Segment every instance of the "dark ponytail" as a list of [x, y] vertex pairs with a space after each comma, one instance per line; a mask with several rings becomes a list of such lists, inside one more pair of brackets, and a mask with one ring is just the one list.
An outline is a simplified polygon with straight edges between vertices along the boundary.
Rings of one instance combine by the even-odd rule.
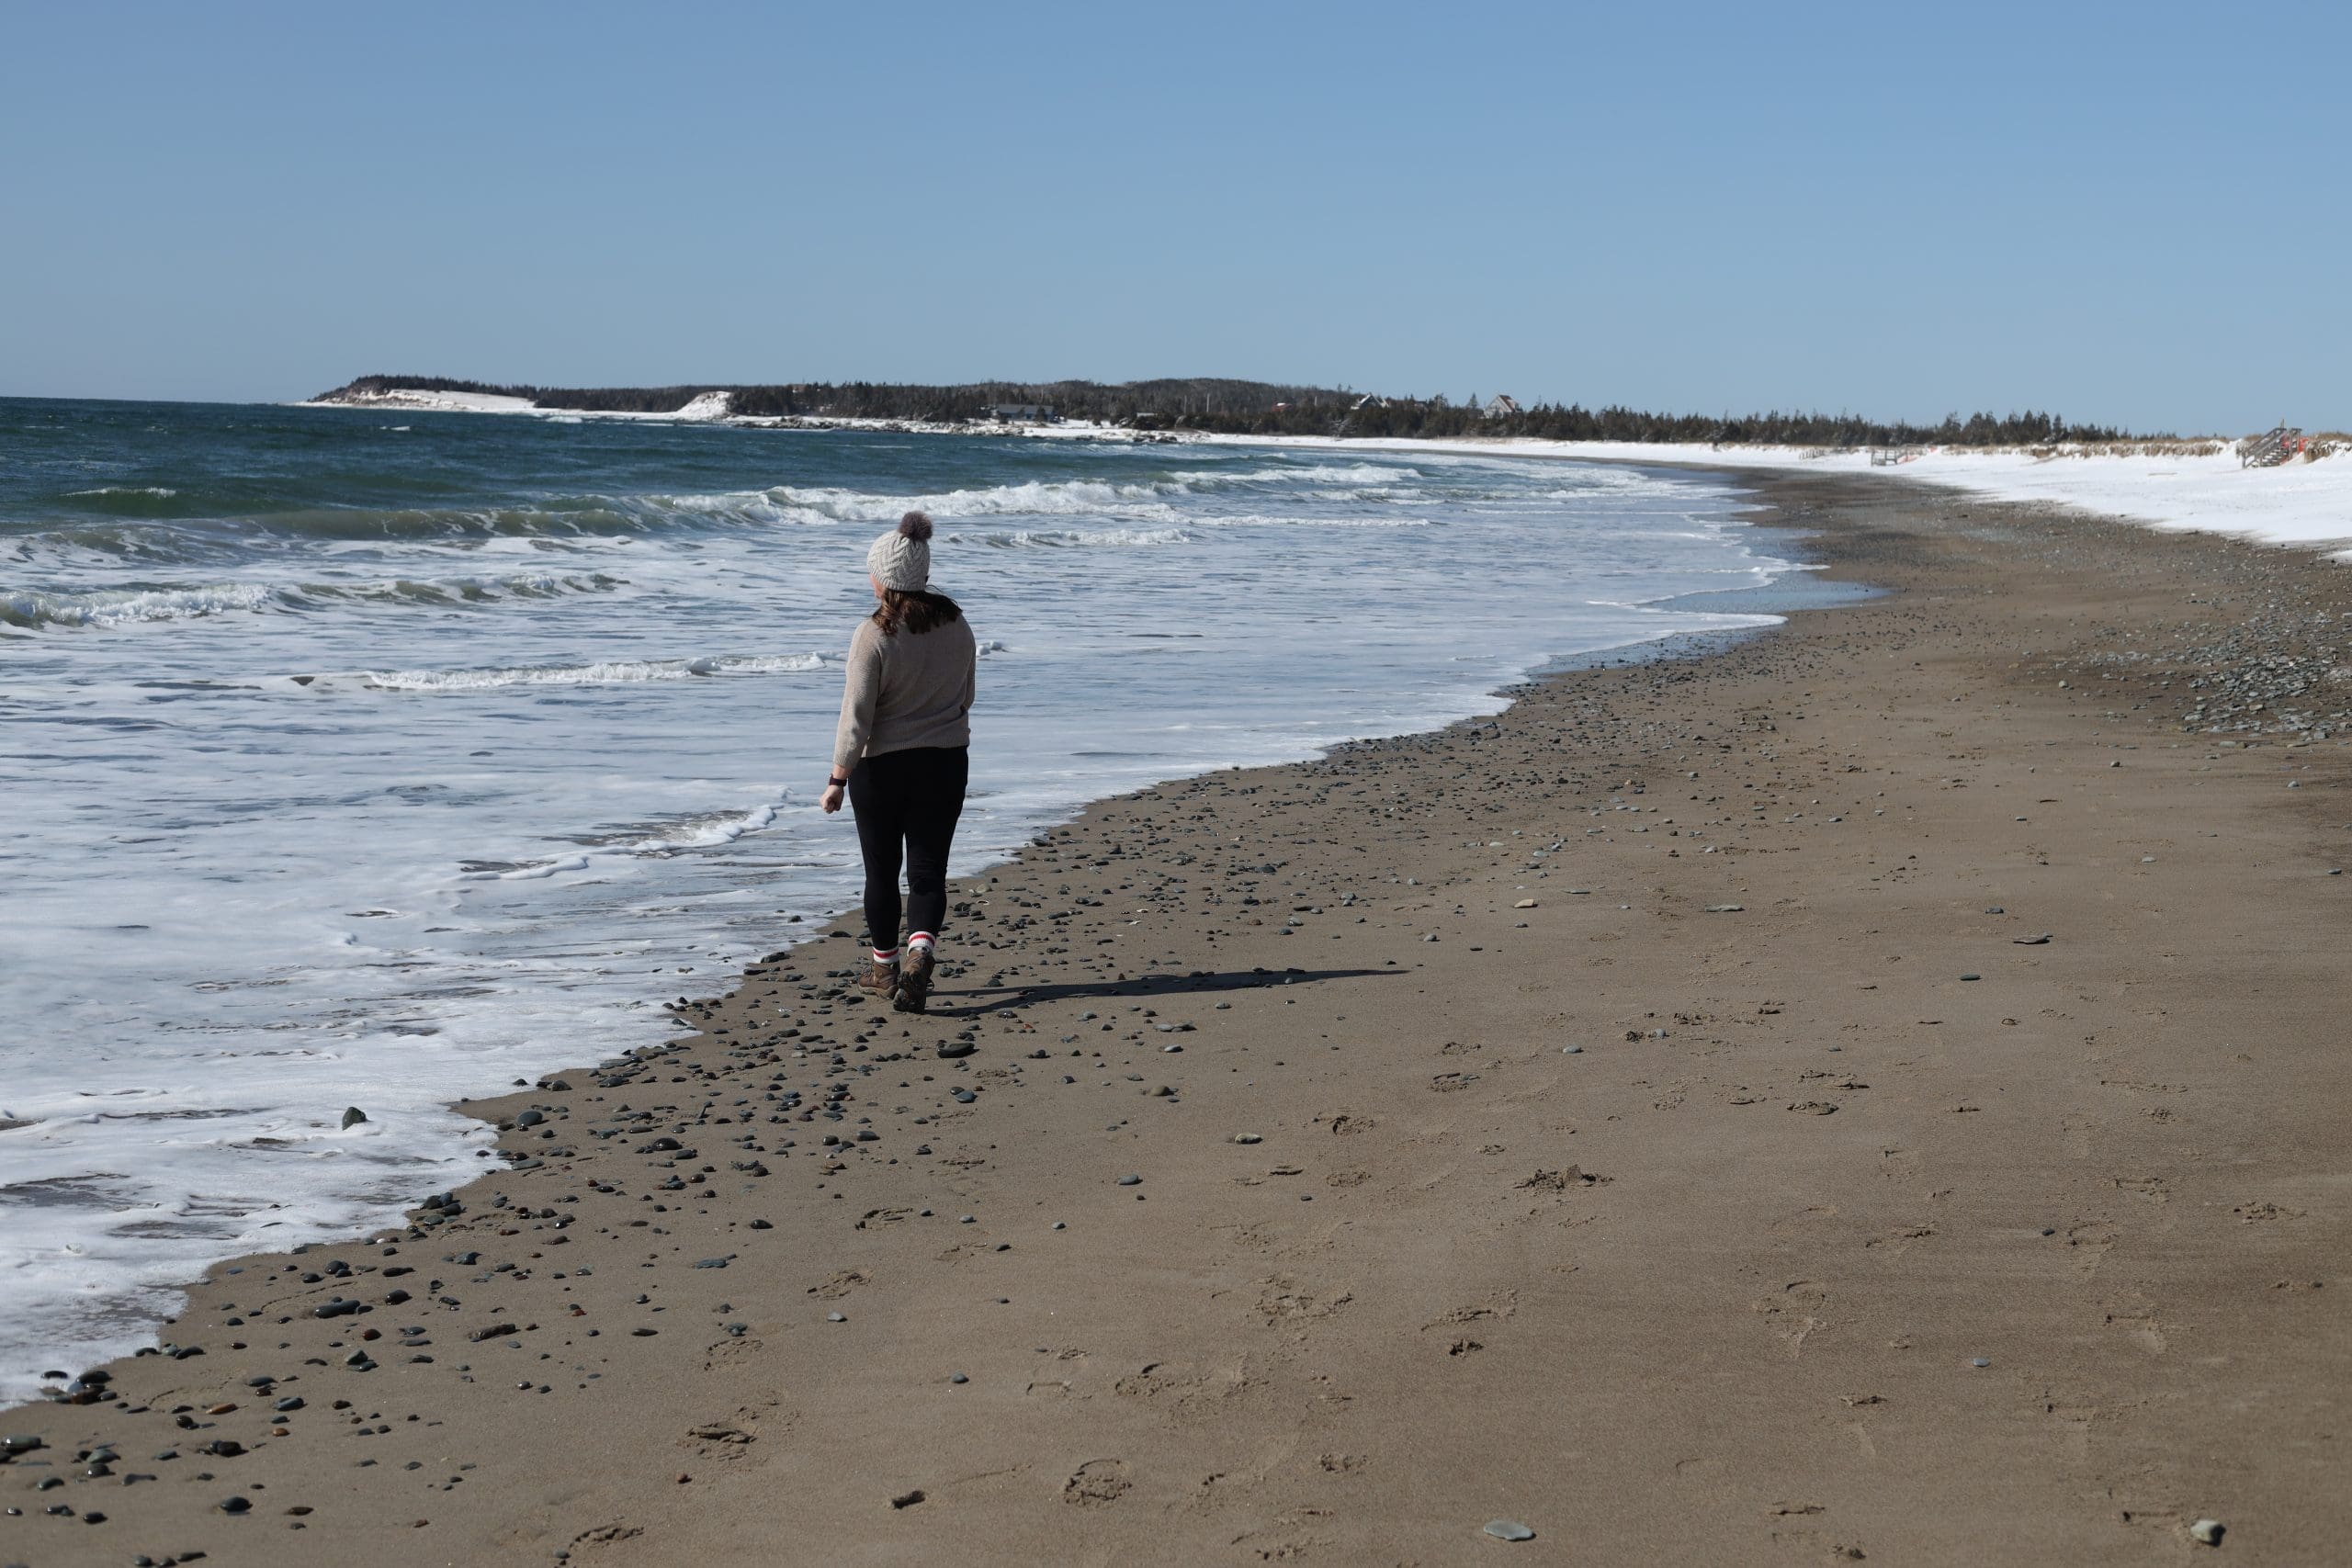
[[887, 589], [872, 617], [885, 637], [894, 636], [902, 627], [918, 636], [963, 617], [959, 604], [947, 596], [926, 591], [910, 592]]

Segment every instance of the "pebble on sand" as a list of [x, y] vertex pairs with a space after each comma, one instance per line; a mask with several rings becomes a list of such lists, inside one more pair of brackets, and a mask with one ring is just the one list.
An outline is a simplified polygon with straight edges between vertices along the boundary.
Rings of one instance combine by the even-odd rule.
[[1529, 1527], [1515, 1521], [1498, 1519], [1488, 1521], [1483, 1528], [1484, 1534], [1508, 1541], [1522, 1541], [1533, 1539], [1535, 1532]]
[[2210, 1546], [2219, 1546], [2227, 1528], [2222, 1521], [2211, 1518], [2200, 1518], [2190, 1526], [2189, 1534], [2193, 1540]]
[[1236, 1134], [1232, 1141], [1238, 1145], [1256, 1145], [1262, 1141], [1261, 1135], [1251, 1133]]

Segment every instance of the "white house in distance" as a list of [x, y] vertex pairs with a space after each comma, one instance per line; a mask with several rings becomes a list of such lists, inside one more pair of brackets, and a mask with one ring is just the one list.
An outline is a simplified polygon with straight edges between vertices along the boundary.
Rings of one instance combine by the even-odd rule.
[[1505, 394], [1498, 394], [1483, 406], [1483, 417], [1490, 419], [1519, 415], [1522, 411], [1514, 399]]

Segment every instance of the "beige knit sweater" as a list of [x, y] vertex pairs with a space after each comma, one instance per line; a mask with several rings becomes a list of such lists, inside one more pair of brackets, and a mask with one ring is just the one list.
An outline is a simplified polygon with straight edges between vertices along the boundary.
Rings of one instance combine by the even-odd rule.
[[886, 637], [870, 616], [860, 622], [852, 640], [832, 761], [834, 776], [846, 776], [862, 758], [916, 748], [966, 746], [969, 740], [968, 713], [976, 687], [976, 642], [967, 621], [958, 618], [918, 636], [903, 628]]

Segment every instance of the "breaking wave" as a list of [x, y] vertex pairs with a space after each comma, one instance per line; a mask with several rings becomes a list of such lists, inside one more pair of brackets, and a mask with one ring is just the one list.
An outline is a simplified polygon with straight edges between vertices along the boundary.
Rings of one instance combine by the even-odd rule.
[[1320, 517], [1261, 513], [1244, 513], [1193, 518], [1195, 525], [1216, 528], [1278, 527], [1329, 529], [1380, 529], [1429, 527], [1436, 525], [1430, 519], [1412, 516]]
[[313, 611], [333, 604], [419, 604], [453, 606], [548, 598], [566, 593], [607, 592], [626, 585], [625, 580], [600, 573], [565, 575], [544, 573], [435, 580], [394, 579], [360, 582], [278, 584], [227, 582], [136, 589], [69, 591], [0, 589], [0, 624], [30, 630], [52, 628], [109, 628], [149, 623], [200, 619], [222, 615]]
[[472, 693], [524, 686], [586, 686], [678, 680], [725, 675], [803, 672], [822, 669], [829, 661], [823, 655], [791, 655], [599, 661], [581, 664], [439, 671], [358, 671], [357, 678], [363, 685], [378, 690], [424, 693]]
[[978, 544], [997, 547], [1136, 547], [1188, 543], [1192, 536], [1180, 528], [1151, 529], [1103, 529], [1015, 530], [983, 532], [960, 532], [943, 536], [943, 542]]
[[[765, 493], [773, 502], [809, 521], [893, 523], [909, 510], [922, 510], [941, 519], [1012, 515], [1106, 515], [1173, 521], [1179, 514], [1163, 498], [1186, 488], [1174, 482], [1118, 484], [1097, 480], [1042, 481], [915, 495], [879, 494], [838, 488], [798, 489], [781, 486]], [[700, 502], [714, 498], [680, 498]]]
[[277, 590], [256, 584], [221, 583], [189, 587], [144, 590], [104, 590], [77, 592], [48, 592], [38, 591], [0, 591], [0, 623], [20, 627], [74, 626], [108, 627], [145, 622], [184, 619], [265, 609], [275, 601]]

